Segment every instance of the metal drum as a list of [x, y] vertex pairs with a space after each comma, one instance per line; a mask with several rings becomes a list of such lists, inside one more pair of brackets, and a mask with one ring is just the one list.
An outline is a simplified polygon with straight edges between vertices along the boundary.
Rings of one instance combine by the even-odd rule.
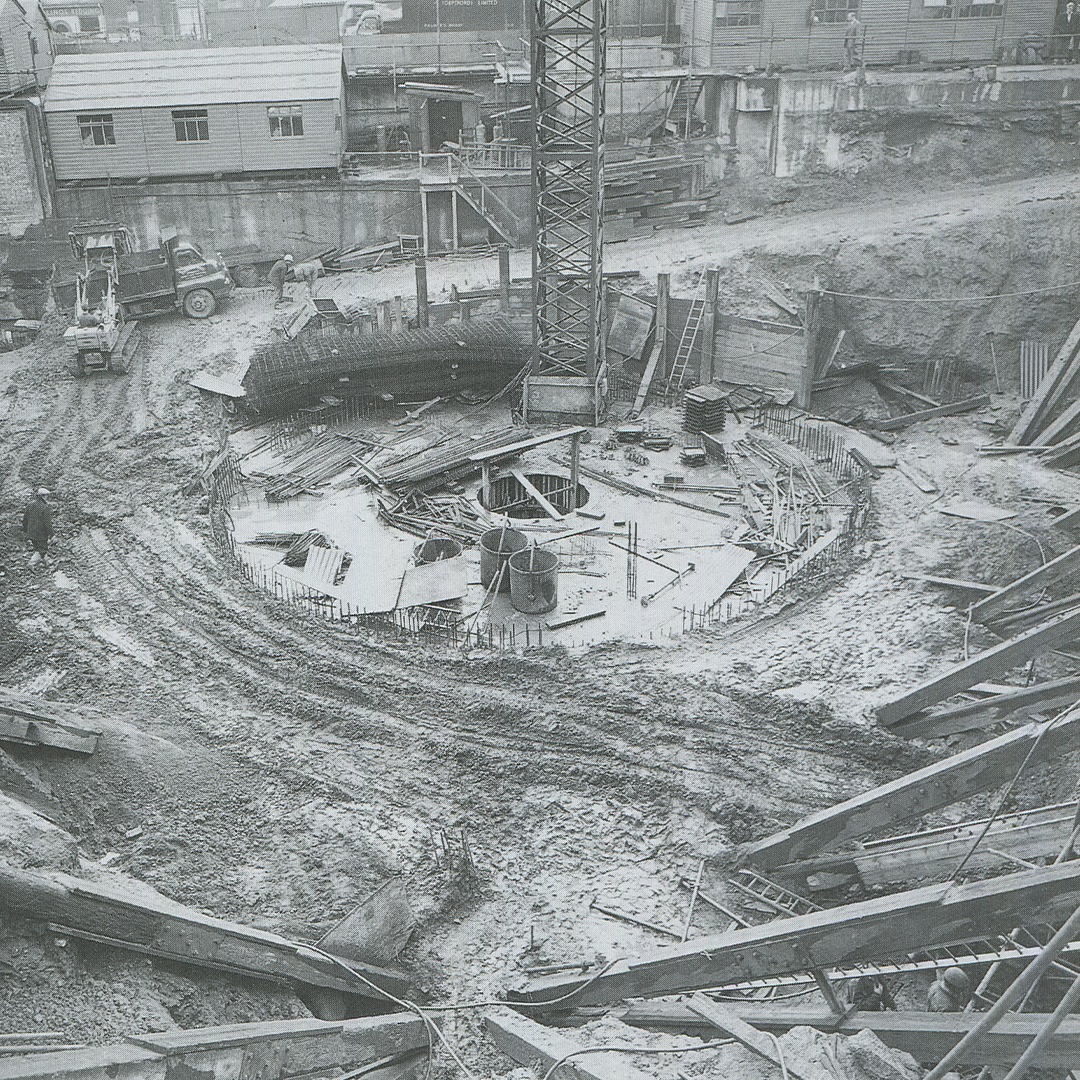
[[[514, 553], [527, 547], [527, 538], [521, 532], [507, 528], [497, 528], [485, 532], [480, 539], [480, 575], [481, 585], [487, 589], [502, 567]], [[499, 592], [506, 592], [510, 590], [509, 571], [503, 575], [499, 588]]]
[[455, 540], [447, 538], [433, 538], [425, 541], [415, 547], [415, 556], [417, 564], [425, 564], [453, 558], [461, 555], [463, 549], [460, 543]]
[[539, 614], [551, 611], [558, 605], [558, 587], [559, 557], [548, 550], [534, 547], [516, 552], [510, 557], [509, 566], [511, 601], [514, 609], [527, 614]]

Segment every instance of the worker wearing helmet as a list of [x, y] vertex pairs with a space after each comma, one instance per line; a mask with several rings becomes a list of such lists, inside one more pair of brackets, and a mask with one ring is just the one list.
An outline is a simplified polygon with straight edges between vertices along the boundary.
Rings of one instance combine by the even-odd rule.
[[928, 1012], [961, 1012], [970, 996], [970, 982], [964, 970], [956, 965], [946, 969], [929, 988], [927, 1002]]
[[285, 254], [282, 259], [275, 262], [268, 273], [268, 280], [274, 285], [276, 292], [275, 303], [281, 303], [284, 298], [284, 287], [286, 279], [293, 266], [293, 255]]

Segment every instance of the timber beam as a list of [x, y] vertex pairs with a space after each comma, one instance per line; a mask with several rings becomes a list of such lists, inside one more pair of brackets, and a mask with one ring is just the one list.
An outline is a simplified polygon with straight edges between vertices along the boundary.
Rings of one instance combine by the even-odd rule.
[[[911, 1054], [917, 1061], [937, 1063], [976, 1024], [980, 1013], [855, 1012], [838, 1023], [838, 1017], [827, 1009], [737, 1002], [726, 1004], [731, 1011], [758, 1030], [779, 1035], [796, 1026], [809, 1026], [825, 1032], [852, 1036], [865, 1029], [873, 1031], [886, 1045]], [[979, 1066], [1007, 1066], [1013, 1064], [1046, 1021], [1046, 1014], [1009, 1013], [972, 1048], [962, 1063]], [[649, 1030], [707, 1037], [713, 1033], [713, 1026], [681, 1000], [634, 1003], [614, 1015], [624, 1023]], [[1067, 1019], [1057, 1031], [1043, 1066], [1065, 1070], [1080, 1061], [1080, 1016]]]
[[[484, 1016], [484, 1025], [488, 1034], [504, 1053], [513, 1060], [528, 1068], [540, 1062], [540, 1075], [545, 1075], [554, 1064], [573, 1052], [587, 1049], [586, 1045], [570, 1039], [560, 1033], [508, 1009], [501, 1009]], [[575, 1057], [555, 1072], [553, 1080], [651, 1080], [648, 1076], [630, 1065], [627, 1054], [611, 1052], [595, 1052]]]
[[668, 948], [657, 958], [633, 961], [622, 960], [608, 971], [588, 978], [559, 976], [534, 980], [522, 991], [510, 994], [510, 1002], [551, 1003], [554, 1010], [617, 1002], [629, 998], [663, 996], [730, 985], [752, 979], [866, 961], [905, 957], [919, 950], [1007, 933], [1020, 924], [1060, 923], [1080, 905], [1080, 861], [959, 885], [944, 883], [702, 938]]
[[987, 698], [967, 702], [903, 721], [889, 729], [892, 733], [904, 738], [935, 738], [983, 727], [1013, 716], [1028, 716], [1080, 702], [1080, 677], [1068, 677], [1000, 693]]
[[1025, 575], [1013, 581], [973, 604], [970, 611], [974, 620], [983, 622], [1004, 610], [1011, 604], [1019, 602], [1020, 598], [1033, 589], [1040, 589], [1057, 583], [1075, 573], [1080, 567], [1080, 544]]
[[1064, 751], [1077, 748], [1080, 737], [1080, 712], [1074, 717], [1048, 724], [1031, 723], [804, 818], [794, 825], [753, 844], [744, 851], [743, 860], [763, 869], [799, 860], [841, 842], [862, 837], [879, 828], [961, 801], [976, 793], [998, 787], [1011, 779], [1034, 746], [1029, 765]]
[[[823, 856], [775, 867], [774, 874], [797, 880], [812, 891], [857, 881], [868, 887], [889, 884], [936, 880], [949, 876], [987, 823], [985, 819], [868, 843], [856, 851]], [[1070, 802], [1004, 815], [992, 822], [968, 863], [971, 869], [990, 869], [1010, 864], [1019, 865], [1042, 856], [1056, 856], [1071, 836], [1078, 803]]]
[[0, 1060], [0, 1080], [189, 1080], [193, 1077], [238, 1076], [277, 1080], [367, 1066], [365, 1076], [379, 1080], [404, 1080], [428, 1060], [428, 1031], [423, 1019], [412, 1012], [334, 1022], [305, 1019], [233, 1025], [130, 1036], [124, 1044], [24, 1055], [14, 1053]]
[[203, 915], [133, 880], [120, 886], [92, 882], [61, 873], [42, 874], [0, 865], [0, 907], [49, 924], [73, 936], [182, 963], [222, 970], [291, 985], [301, 993], [312, 988], [317, 992], [308, 1005], [316, 1012], [329, 990], [340, 997], [326, 1005], [332, 1011], [346, 1007], [341, 996], [367, 999], [366, 1012], [385, 1012], [389, 1003], [379, 988], [399, 997], [408, 990], [405, 974], [351, 960], [347, 964], [361, 974], [361, 978], [326, 955], [278, 935]]
[[922, 683], [898, 697], [879, 706], [875, 713], [880, 724], [890, 726], [987, 678], [1008, 670], [1044, 652], [1059, 648], [1080, 635], [1080, 609], [1075, 609], [1024, 632], [949, 668], [943, 673]]

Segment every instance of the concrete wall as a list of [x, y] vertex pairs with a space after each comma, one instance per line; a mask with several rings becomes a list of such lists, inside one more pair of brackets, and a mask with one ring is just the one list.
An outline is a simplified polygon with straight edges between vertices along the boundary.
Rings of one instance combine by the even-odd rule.
[[1015, 122], [1053, 133], [1070, 134], [1080, 119], [1080, 66], [1010, 67], [994, 65], [943, 72], [867, 72], [865, 79], [820, 73], [739, 79], [733, 114], [730, 108], [730, 94], [720, 90], [709, 95], [709, 122], [725, 142], [730, 140], [732, 125], [742, 174], [762, 172], [785, 178], [818, 169], [836, 172], [854, 172], [881, 160], [890, 144], [886, 133], [901, 118], [923, 118], [928, 123], [997, 128]]
[[[263, 181], [223, 181], [61, 188], [57, 193], [57, 214], [69, 220], [120, 220], [130, 225], [142, 246], [152, 246], [164, 228], [172, 228], [195, 242], [220, 251], [251, 244], [270, 250], [290, 249], [298, 258], [332, 247], [365, 247], [396, 240], [399, 234], [422, 234], [419, 179], [299, 182], [275, 179]], [[528, 177], [522, 182], [493, 181], [499, 194], [524, 220], [530, 220]], [[459, 227], [463, 241], [479, 239], [477, 218], [462, 202], [459, 206]], [[434, 212], [430, 233], [437, 243], [450, 229]]]
[[25, 102], [11, 101], [0, 104], [0, 235], [19, 237], [30, 224], [40, 223], [51, 210], [52, 203], [41, 138], [40, 115], [33, 104]]

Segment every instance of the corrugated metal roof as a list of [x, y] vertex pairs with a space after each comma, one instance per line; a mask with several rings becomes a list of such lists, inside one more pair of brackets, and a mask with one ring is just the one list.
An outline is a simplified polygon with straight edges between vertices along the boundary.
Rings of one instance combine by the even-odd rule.
[[47, 113], [256, 102], [282, 102], [335, 99], [340, 95], [342, 48], [337, 44], [222, 48], [193, 48], [180, 50], [106, 53], [56, 56], [43, 106]]

